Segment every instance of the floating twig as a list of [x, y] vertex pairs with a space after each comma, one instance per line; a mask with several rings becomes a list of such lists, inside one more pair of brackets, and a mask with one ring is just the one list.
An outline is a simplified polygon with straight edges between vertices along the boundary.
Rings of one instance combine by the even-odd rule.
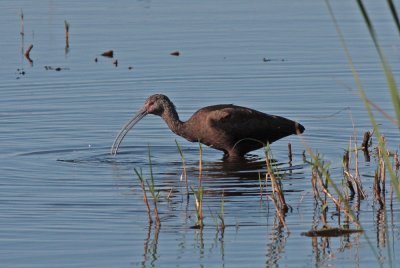
[[30, 51], [32, 50], [33, 46], [33, 44], [30, 44], [25, 52], [25, 54], [24, 54], [26, 59], [28, 60], [30, 64], [33, 64], [33, 62], [31, 58], [30, 57]]

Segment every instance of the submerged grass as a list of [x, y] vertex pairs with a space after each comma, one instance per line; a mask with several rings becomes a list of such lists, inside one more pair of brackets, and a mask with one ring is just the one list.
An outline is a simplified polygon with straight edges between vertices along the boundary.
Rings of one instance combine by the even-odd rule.
[[148, 214], [150, 225], [153, 221], [151, 214], [151, 210], [147, 196], [145, 182], [146, 181], [147, 186], [153, 200], [153, 209], [155, 216], [157, 226], [161, 226], [161, 221], [160, 219], [157, 205], [159, 198], [160, 193], [159, 192], [155, 190], [155, 185], [152, 167], [152, 164], [150, 151], [150, 147], [149, 146], [148, 153], [149, 162], [150, 176], [150, 182], [144, 178], [141, 168], [139, 171], [135, 168], [134, 170], [136, 174], [139, 179], [141, 188], [143, 193], [143, 199], [146, 206], [146, 209]]

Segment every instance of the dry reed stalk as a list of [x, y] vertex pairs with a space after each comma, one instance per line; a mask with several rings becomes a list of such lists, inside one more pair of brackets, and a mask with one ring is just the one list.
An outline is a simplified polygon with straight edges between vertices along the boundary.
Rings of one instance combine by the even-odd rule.
[[356, 137], [354, 137], [354, 159], [355, 171], [353, 176], [350, 171], [351, 155], [350, 151], [351, 151], [352, 145], [351, 138], [350, 140], [349, 147], [350, 149], [346, 152], [344, 158], [343, 156], [344, 176], [345, 176], [347, 185], [351, 192], [350, 197], [354, 196], [355, 192], [357, 192], [357, 201], [358, 206], [360, 204], [360, 200], [364, 200], [366, 197], [366, 195], [363, 189], [362, 184], [361, 177], [359, 171], [358, 149], [356, 139]]
[[266, 155], [266, 162], [267, 166], [268, 174], [271, 180], [271, 185], [273, 193], [277, 195], [278, 196], [279, 204], [279, 209], [283, 210], [285, 212], [289, 211], [288, 210], [288, 205], [287, 205], [284, 197], [283, 190], [276, 177], [272, 168], [269, 157], [268, 156], [268, 152]]
[[367, 131], [364, 134], [362, 145], [362, 149], [364, 150], [368, 150], [369, 146], [370, 148], [371, 143], [371, 139], [372, 135], [371, 132]]
[[[377, 150], [378, 160], [378, 167], [375, 173], [374, 180], [374, 187], [373, 187], [375, 199], [379, 202], [379, 203], [382, 208], [385, 204], [385, 190], [386, 172], [386, 168], [384, 158], [384, 153], [388, 153], [384, 151], [381, 149], [386, 147], [384, 146], [385, 147], [378, 146]], [[385, 141], [383, 136], [381, 136], [381, 144], [382, 142], [383, 146]]]
[[316, 200], [320, 200], [323, 204], [324, 202], [320, 196], [319, 194], [317, 182], [317, 178], [318, 176], [316, 171], [313, 167], [312, 171], [312, 175], [311, 179], [313, 192], [314, 197]]
[[340, 212], [342, 202], [341, 198], [337, 199], [330, 193], [327, 187], [323, 182], [322, 177], [319, 181], [319, 182], [321, 189], [326, 195], [328, 197], [333, 201], [339, 210]]
[[350, 191], [350, 195], [352, 198], [355, 194], [355, 191], [353, 185], [350, 173], [349, 165], [350, 159], [350, 155], [349, 150], [346, 150], [346, 151], [343, 157], [343, 173], [346, 180], [346, 183]]
[[69, 31], [70, 25], [65, 19], [64, 23], [65, 27], [65, 36], [66, 44], [66, 48], [69, 48]]
[[[396, 151], [393, 156], [394, 162], [393, 166], [395, 167], [395, 175], [398, 181], [398, 175], [400, 164], [398, 154], [398, 152]], [[392, 184], [391, 183], [390, 200], [390, 206], [393, 207], [393, 201], [394, 185]]]
[[203, 212], [203, 195], [202, 176], [202, 146], [200, 142], [199, 145], [199, 177], [198, 179], [199, 183], [198, 190], [194, 191], [195, 195], [195, 205], [197, 217], [197, 221], [196, 225], [201, 229], [202, 229], [204, 225], [203, 220], [204, 219]]
[[143, 176], [141, 172], [139, 173], [135, 168], [135, 171], [140, 181], [140, 185], [143, 193], [143, 200], [146, 206], [147, 214], [148, 212], [149, 223], [152, 224], [153, 222], [153, 220], [151, 216], [151, 211], [147, 196], [145, 187], [144, 180]]
[[279, 203], [277, 198], [276, 197], [276, 193], [274, 189], [275, 189], [273, 185], [274, 185], [272, 181], [274, 180], [271, 176], [269, 172], [266, 175], [266, 183], [268, 183], [268, 177], [269, 177], [271, 181], [272, 193], [273, 193], [271, 197], [270, 198], [273, 202], [275, 206], [277, 215], [281, 224], [288, 230], [288, 228], [285, 221], [285, 216], [284, 216], [287, 210], [287, 208], [285, 212], [284, 209], [283, 211], [282, 204]]
[[[359, 229], [360, 225], [357, 219], [352, 213], [348, 204], [342, 197], [342, 194], [332, 182], [332, 178], [331, 178], [329, 173], [319, 159], [319, 156], [312, 154], [312, 156], [314, 159], [315, 163], [313, 163], [313, 167], [315, 170], [315, 172], [321, 191], [328, 197], [333, 201], [337, 208], [340, 215], [340, 211], [343, 211], [345, 215], [349, 217]], [[339, 197], [338, 199], [333, 196], [330, 192], [327, 187], [328, 183], [329, 183], [333, 186], [335, 191], [338, 193]], [[324, 206], [328, 206], [326, 200], [323, 202]], [[326, 182], [323, 181], [323, 176], [326, 176]]]
[[161, 226], [161, 222], [158, 211], [157, 204], [158, 198], [153, 198], [153, 203], [155, 215], [156, 221], [157, 226]]
[[400, 165], [398, 153], [397, 150], [394, 156], [395, 165], [396, 171], [397, 173], [399, 170]]
[[24, 36], [24, 15], [22, 9], [21, 10], [20, 16], [21, 20], [21, 28], [20, 35], [23, 36]]
[[378, 168], [375, 173], [374, 178], [374, 183], [373, 190], [375, 199], [377, 200], [381, 207], [385, 206], [381, 196], [381, 191], [379, 175], [380, 168], [378, 166]]
[[[358, 150], [356, 141], [356, 139], [354, 143], [355, 159], [355, 177], [354, 182], [355, 180], [358, 195], [358, 199], [364, 200], [366, 197], [366, 195], [363, 189], [362, 184], [361, 177], [359, 171], [359, 165], [358, 154]], [[358, 203], [360, 203], [359, 201]]]
[[288, 154], [289, 162], [292, 162], [292, 148], [291, 143], [288, 143]]
[[265, 153], [267, 169], [266, 179], [266, 183], [268, 183], [268, 177], [270, 178], [271, 182], [272, 194], [271, 199], [273, 200], [277, 213], [277, 215], [281, 224], [288, 230], [288, 228], [285, 222], [285, 218], [284, 215], [288, 210], [288, 205], [286, 204], [284, 196], [282, 187], [275, 175], [268, 155], [269, 155], [269, 146], [267, 145], [265, 149]]

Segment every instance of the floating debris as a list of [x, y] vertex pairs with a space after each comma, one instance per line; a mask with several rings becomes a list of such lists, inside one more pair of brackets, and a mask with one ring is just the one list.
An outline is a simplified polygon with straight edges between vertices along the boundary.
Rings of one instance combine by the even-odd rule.
[[65, 70], [69, 70], [69, 68], [61, 67], [44, 66], [45, 69], [48, 70], [60, 71]]
[[110, 51], [103, 52], [101, 55], [105, 57], [113, 58], [113, 50], [108, 50]]
[[170, 54], [170, 55], [175, 56], [180, 56], [180, 52], [179, 51], [175, 51], [171, 53]]
[[33, 46], [33, 44], [30, 44], [25, 52], [25, 54], [24, 54], [26, 59], [27, 59], [32, 66], [33, 62], [31, 58], [30, 57], [30, 51], [32, 50]]
[[19, 67], [16, 71], [18, 71], [16, 73], [17, 75], [16, 79], [20, 79], [22, 77], [20, 76], [24, 76], [26, 73], [23, 68], [20, 69]]
[[132, 70], [133, 68], [134, 67], [130, 66], [129, 65], [128, 70]]
[[20, 69], [18, 68], [17, 70], [18, 74], [23, 75], [25, 75], [26, 74], [24, 70], [25, 69]]
[[280, 61], [283, 62], [286, 60], [282, 58], [283, 59], [276, 59], [268, 58], [264, 57], [263, 60], [263, 62]]
[[333, 228], [321, 228], [323, 229], [315, 230], [311, 230], [307, 232], [302, 233], [302, 235], [309, 237], [337, 237], [354, 233], [361, 233], [364, 231], [360, 229], [353, 229]]

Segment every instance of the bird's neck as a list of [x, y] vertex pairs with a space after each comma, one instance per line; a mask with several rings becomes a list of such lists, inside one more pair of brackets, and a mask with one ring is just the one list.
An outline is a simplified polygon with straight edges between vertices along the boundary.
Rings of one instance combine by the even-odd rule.
[[178, 135], [182, 135], [183, 127], [184, 124], [181, 120], [180, 122], [179, 116], [175, 108], [173, 107], [169, 107], [165, 109], [161, 116], [171, 130]]

